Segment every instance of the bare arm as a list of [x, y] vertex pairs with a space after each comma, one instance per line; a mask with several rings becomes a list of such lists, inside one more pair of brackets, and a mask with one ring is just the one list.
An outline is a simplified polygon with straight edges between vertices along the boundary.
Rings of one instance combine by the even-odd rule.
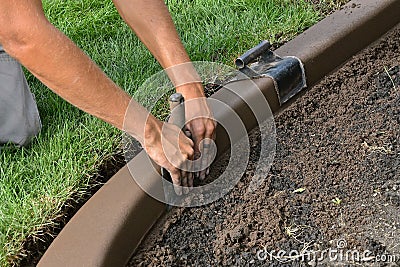
[[[193, 67], [183, 45], [180, 40], [170, 15], [164, 1], [160, 0], [113, 0], [122, 17], [148, 48], [166, 71], [169, 76], [176, 87], [176, 91], [181, 93], [186, 100], [197, 99], [186, 106], [186, 118], [188, 122], [186, 126], [191, 133], [195, 144], [195, 157], [200, 155], [200, 151], [205, 151], [199, 147], [201, 142], [204, 138], [215, 139], [215, 123], [204, 97], [204, 91], [200, 78]], [[201, 178], [205, 177], [206, 171], [196, 173]], [[191, 178], [188, 183], [193, 183]]]
[[[69, 39], [52, 25], [45, 18], [40, 0], [10, 0], [8, 1], [0, 1], [0, 25], [7, 25], [7, 27], [0, 27], [0, 40], [6, 52], [18, 60], [34, 75], [57, 94], [79, 108], [111, 124], [119, 129], [123, 128], [125, 113], [132, 98], [122, 90], [105, 75], [96, 64]], [[180, 171], [171, 164], [167, 159], [161, 143], [161, 129], [164, 124], [156, 119], [143, 107], [132, 100], [128, 113], [129, 121], [129, 133], [139, 140], [152, 158], [160, 165], [168, 169], [175, 180], [179, 180]], [[178, 158], [182, 161], [193, 156], [192, 141], [181, 134], [176, 126], [165, 124], [166, 130], [163, 138], [167, 139], [168, 153], [172, 152], [170, 157]], [[179, 147], [176, 142], [179, 133]]]
[[[25, 0], [21, 1], [1, 1], [0, 6], [1, 11], [0, 22], [8, 27], [0, 27], [0, 41], [8, 53], [19, 61], [33, 74], [51, 89], [65, 99], [81, 109], [106, 121], [118, 128], [122, 129], [124, 115], [131, 98], [105, 75], [74, 43], [47, 21], [43, 13], [40, 0]], [[109, 99], [114, 99], [110, 106]]]
[[[122, 17], [156, 58], [165, 70], [166, 69], [184, 63], [190, 62], [190, 59], [185, 50], [176, 30], [170, 15], [166, 6], [162, 0], [113, 0], [114, 3]], [[199, 81], [199, 79], [196, 72], [192, 68], [192, 72], [188, 72], [186, 78]], [[183, 80], [178, 80], [179, 77], [172, 77], [174, 84], [182, 84]], [[204, 96], [202, 88], [197, 88], [199, 95]]]

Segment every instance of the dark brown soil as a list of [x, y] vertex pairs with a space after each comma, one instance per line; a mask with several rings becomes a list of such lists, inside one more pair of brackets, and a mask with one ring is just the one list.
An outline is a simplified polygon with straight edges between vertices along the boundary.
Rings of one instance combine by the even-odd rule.
[[[400, 26], [383, 39], [353, 58], [339, 70], [326, 78], [276, 118], [277, 138], [277, 149], [274, 163], [269, 173], [265, 173], [266, 181], [254, 194], [248, 194], [246, 190], [254, 170], [258, 151], [254, 148], [246, 173], [236, 187], [222, 199], [207, 206], [195, 208], [175, 208], [160, 221], [131, 260], [129, 266], [211, 266], [222, 265], [245, 266], [252, 265], [285, 266], [303, 266], [320, 264], [326, 266], [354, 266], [353, 258], [328, 262], [325, 254], [324, 260], [304, 260], [292, 258], [288, 263], [274, 259], [259, 260], [256, 252], [264, 248], [268, 251], [286, 250], [286, 257], [291, 249], [299, 251], [303, 249], [320, 252], [329, 249], [356, 250], [361, 253], [368, 249], [374, 255], [397, 255], [397, 264], [400, 263], [400, 67]], [[251, 134], [252, 143], [255, 147], [259, 141], [256, 134]], [[306, 190], [300, 193], [292, 192], [300, 187]], [[356, 263], [364, 266], [374, 261]]]

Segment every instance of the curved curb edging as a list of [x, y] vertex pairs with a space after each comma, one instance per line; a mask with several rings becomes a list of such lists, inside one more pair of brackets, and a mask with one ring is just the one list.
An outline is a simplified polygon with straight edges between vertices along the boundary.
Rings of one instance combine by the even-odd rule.
[[[165, 204], [158, 202], [143, 192], [135, 182], [126, 165], [115, 175], [84, 205], [64, 228], [50, 246], [37, 266], [124, 266], [129, 259], [134, 249], [138, 246], [145, 235], [166, 209]], [[323, 77], [337, 68], [352, 56], [373, 42], [400, 22], [400, 0], [356, 0], [350, 2], [340, 10], [329, 16], [277, 50], [276, 53], [281, 56], [295, 56], [301, 59], [305, 67], [307, 79], [309, 87], [315, 84]], [[256, 120], [244, 101], [236, 95], [228, 91], [221, 90], [215, 93], [212, 97], [224, 102], [234, 109], [243, 120], [248, 131], [256, 126]], [[148, 186], [159, 186], [159, 175], [153, 166], [149, 165], [149, 161], [146, 153], [142, 152], [127, 164], [133, 164], [140, 174], [147, 178], [149, 182]], [[262, 78], [254, 80], [266, 97], [273, 112], [281, 110], [272, 80], [268, 78]], [[217, 129], [217, 142], [219, 149], [223, 150], [229, 145], [221, 129]]]

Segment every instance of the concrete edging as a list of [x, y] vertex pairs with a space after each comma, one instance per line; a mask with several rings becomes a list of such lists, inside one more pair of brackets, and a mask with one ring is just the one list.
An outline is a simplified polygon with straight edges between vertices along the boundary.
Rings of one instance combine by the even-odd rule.
[[[157, 201], [141, 190], [132, 177], [126, 165], [115, 175], [84, 205], [64, 228], [50, 246], [37, 266], [124, 266], [145, 235], [156, 221], [166, 211], [166, 205]], [[309, 88], [323, 77], [337, 68], [355, 54], [373, 42], [400, 22], [400, 0], [353, 0], [340, 10], [329, 16], [274, 52], [281, 56], [295, 56], [301, 59], [305, 68]], [[229, 105], [243, 120], [248, 131], [257, 126], [254, 116], [243, 100], [238, 96], [229, 91], [221, 90], [215, 93], [212, 97]], [[149, 186], [159, 186], [159, 175], [145, 153], [141, 151], [129, 164], [138, 169], [138, 173], [149, 181]], [[254, 81], [267, 99], [273, 112], [277, 112], [286, 106], [280, 107], [273, 83], [270, 78], [259, 78]], [[227, 145], [224, 134], [217, 134], [217, 145], [223, 150]], [[249, 95], [248, 100], [253, 96]]]

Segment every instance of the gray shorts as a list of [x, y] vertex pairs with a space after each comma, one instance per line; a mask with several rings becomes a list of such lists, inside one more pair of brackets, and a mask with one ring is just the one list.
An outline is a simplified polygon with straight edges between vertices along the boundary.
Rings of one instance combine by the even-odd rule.
[[41, 128], [41, 123], [38, 110], [35, 101], [33, 94], [31, 93], [20, 64], [6, 53], [5, 52], [0, 44], [0, 144], [12, 143], [23, 146], [28, 144], [34, 136], [38, 134]]

